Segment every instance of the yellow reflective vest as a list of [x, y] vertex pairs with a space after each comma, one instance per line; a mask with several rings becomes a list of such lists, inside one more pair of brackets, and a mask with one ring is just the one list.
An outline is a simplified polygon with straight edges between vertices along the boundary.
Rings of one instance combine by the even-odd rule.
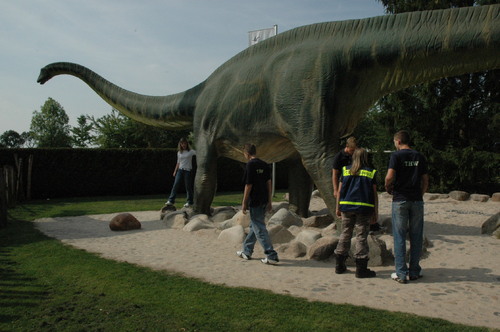
[[342, 175], [340, 180], [342, 184], [339, 201], [340, 207], [340, 211], [345, 212], [368, 213], [373, 212], [375, 205], [375, 199], [373, 190], [373, 186], [376, 182], [375, 175], [377, 171], [366, 167], [361, 169], [358, 175], [351, 175], [349, 169], [350, 171], [351, 166], [345, 166], [342, 170]]

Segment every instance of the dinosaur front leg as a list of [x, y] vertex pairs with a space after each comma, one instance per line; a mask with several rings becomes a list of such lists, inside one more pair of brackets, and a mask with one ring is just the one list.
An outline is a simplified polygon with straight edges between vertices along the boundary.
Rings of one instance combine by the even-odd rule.
[[[336, 205], [336, 201], [333, 195], [332, 170], [332, 163], [334, 154], [333, 149], [333, 144], [329, 142], [322, 144], [314, 143], [307, 144], [296, 145], [297, 150], [301, 158], [303, 167], [318, 189], [331, 215], [335, 218]], [[303, 188], [303, 190], [308, 191], [309, 198], [311, 193], [309, 190], [310, 186], [308, 186]]]
[[197, 162], [198, 166], [194, 186], [194, 212], [210, 215], [211, 213], [210, 208], [216, 192], [217, 180], [217, 154], [214, 146], [209, 143], [206, 139], [197, 139]]
[[307, 218], [309, 213], [310, 198], [312, 191], [312, 182], [310, 177], [303, 165], [300, 159], [295, 159], [287, 162], [288, 170], [289, 196], [290, 210], [298, 214], [299, 216]]
[[336, 201], [333, 195], [333, 190], [332, 175], [331, 164], [330, 159], [311, 159], [303, 160], [305, 168], [312, 179], [314, 183], [318, 189], [331, 215], [335, 218], [336, 205]]

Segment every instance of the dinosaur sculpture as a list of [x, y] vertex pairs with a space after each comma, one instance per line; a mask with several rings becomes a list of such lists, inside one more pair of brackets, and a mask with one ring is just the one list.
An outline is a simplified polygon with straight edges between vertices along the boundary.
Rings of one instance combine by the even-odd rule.
[[322, 195], [330, 211], [335, 211], [335, 201], [332, 194], [331, 164], [339, 138], [351, 133], [365, 112], [382, 96], [415, 84], [461, 74], [500, 68], [500, 5], [492, 5], [444, 10], [416, 12], [382, 16], [364, 19], [314, 24], [287, 31], [244, 50], [223, 64], [202, 83], [184, 92], [168, 96], [146, 96], [127, 91], [109, 82], [85, 67], [70, 63], [55, 63], [42, 68], [37, 82], [43, 84], [56, 75], [69, 74], [82, 79], [109, 104], [129, 117], [150, 125], [171, 129], [193, 128], [196, 142], [198, 167], [195, 182], [195, 212], [208, 214], [216, 189], [216, 165], [219, 155], [243, 161], [240, 147], [247, 142], [255, 143], [260, 157], [268, 162], [290, 161], [289, 189], [291, 206], [301, 215], [307, 215], [312, 179]]

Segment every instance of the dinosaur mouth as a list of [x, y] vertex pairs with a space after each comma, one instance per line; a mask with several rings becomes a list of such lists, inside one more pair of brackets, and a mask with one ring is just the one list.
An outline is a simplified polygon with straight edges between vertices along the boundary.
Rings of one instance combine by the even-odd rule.
[[42, 68], [40, 72], [40, 74], [37, 80], [37, 83], [40, 83], [42, 85], [47, 82], [50, 78], [47, 74], [47, 72]]

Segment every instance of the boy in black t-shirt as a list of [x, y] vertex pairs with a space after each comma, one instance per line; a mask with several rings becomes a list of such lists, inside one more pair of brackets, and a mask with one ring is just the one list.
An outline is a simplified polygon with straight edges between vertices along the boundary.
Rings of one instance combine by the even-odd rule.
[[277, 264], [279, 261], [277, 253], [273, 248], [265, 223], [265, 215], [266, 211], [271, 211], [272, 207], [272, 201], [271, 192], [272, 188], [270, 168], [268, 164], [256, 157], [256, 146], [249, 144], [245, 144], [243, 152], [245, 157], [248, 161], [246, 166], [244, 179], [245, 183], [244, 195], [242, 203], [242, 210], [245, 215], [248, 208], [250, 211], [250, 218], [251, 220], [249, 233], [243, 243], [243, 249], [237, 252], [238, 256], [247, 260], [251, 259], [254, 247], [257, 239], [263, 248], [267, 258], [261, 259], [261, 262], [267, 264]]
[[[409, 280], [416, 280], [422, 276], [421, 268], [419, 264], [423, 242], [424, 212], [423, 194], [428, 190], [428, 174], [426, 157], [409, 147], [410, 137], [408, 131], [399, 131], [394, 136], [394, 144], [397, 150], [391, 154], [387, 175], [385, 179], [385, 186], [388, 193], [393, 195], [392, 210], [392, 226], [394, 242], [395, 273], [392, 273], [391, 278], [400, 283], [405, 283]], [[406, 236], [408, 232], [410, 243], [410, 259], [408, 268], [406, 260]]]

